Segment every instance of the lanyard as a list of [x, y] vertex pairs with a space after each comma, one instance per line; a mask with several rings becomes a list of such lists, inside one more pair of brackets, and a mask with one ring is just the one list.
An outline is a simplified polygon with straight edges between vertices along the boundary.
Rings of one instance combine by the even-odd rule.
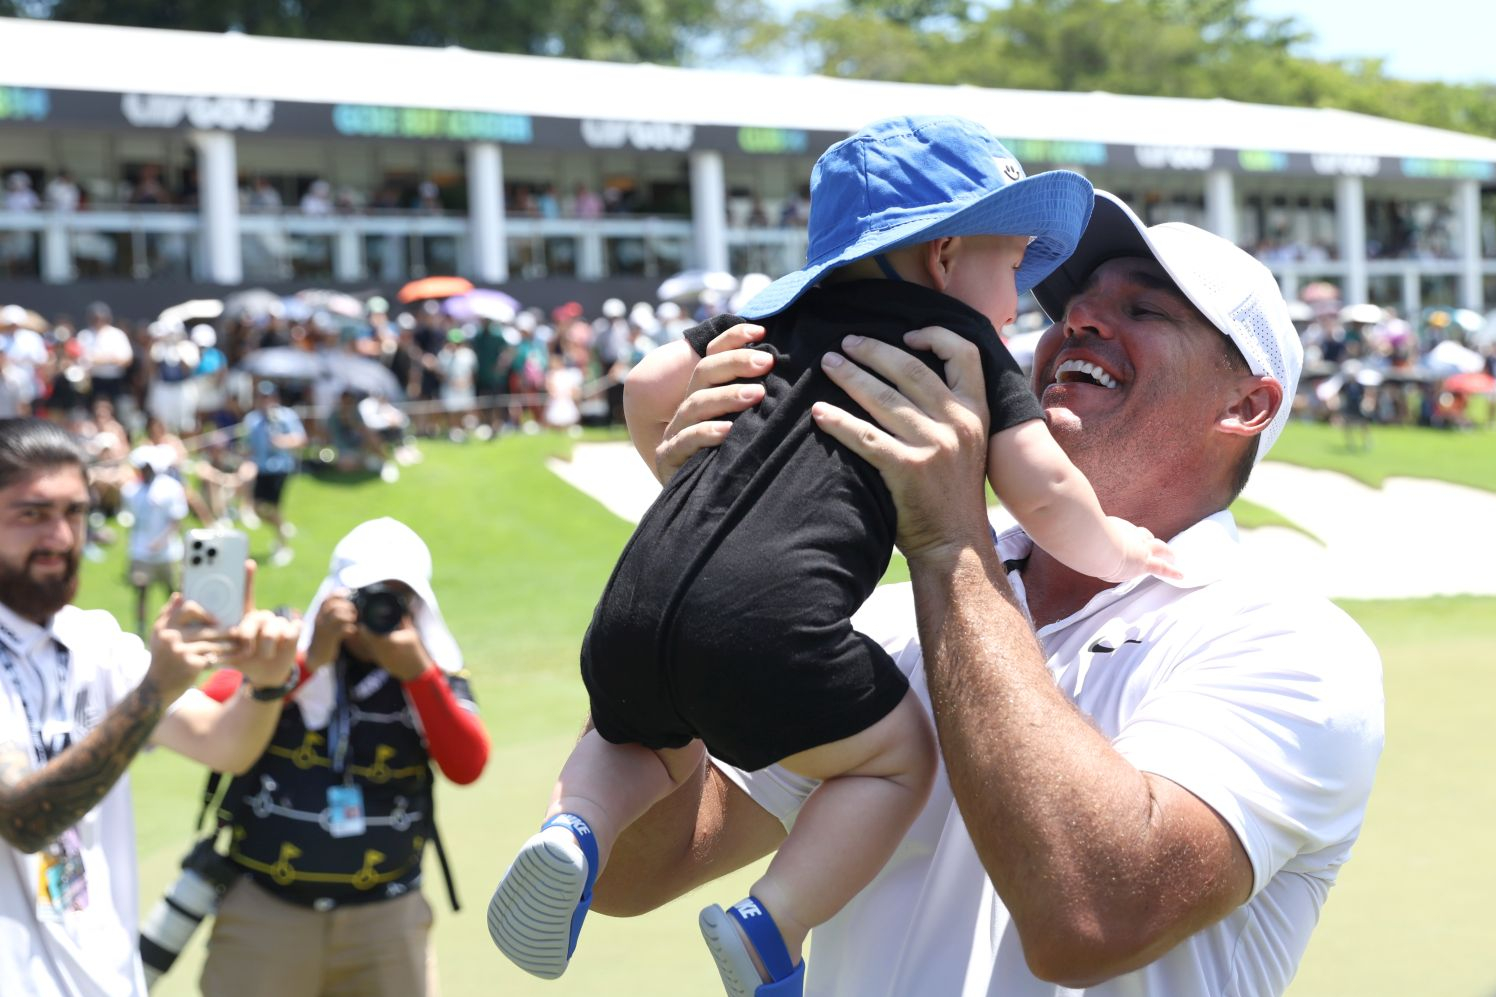
[[[44, 736], [43, 725], [47, 711], [47, 703], [43, 703], [42, 710], [43, 720], [39, 721], [33, 714], [16, 668], [14, 651], [6, 641], [0, 641], [0, 664], [3, 668], [8, 683], [20, 703], [28, 724], [35, 760], [42, 766], [71, 743], [71, 730], [49, 740]], [[65, 703], [70, 657], [66, 647], [57, 644], [58, 698], [60, 705]], [[46, 685], [44, 680], [42, 684], [44, 701], [46, 697]], [[61, 712], [67, 712], [64, 705]]]
[[332, 769], [335, 778], [344, 777], [351, 732], [352, 719], [347, 687], [346, 658], [341, 652], [334, 666], [335, 708], [330, 725]]

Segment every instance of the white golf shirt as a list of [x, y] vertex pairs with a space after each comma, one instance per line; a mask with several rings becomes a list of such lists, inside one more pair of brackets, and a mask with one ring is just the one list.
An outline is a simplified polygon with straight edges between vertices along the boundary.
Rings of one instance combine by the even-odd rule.
[[[1274, 574], [1246, 563], [1229, 512], [1199, 522], [1171, 542], [1187, 579], [1175, 584], [1145, 576], [1102, 592], [1078, 612], [1037, 632], [1056, 683], [1135, 766], [1175, 781], [1212, 807], [1234, 829], [1252, 864], [1254, 879], [1250, 901], [1145, 967], [1079, 992], [1040, 981], [1028, 971], [1016, 929], [985, 874], [953, 800], [943, 764], [929, 803], [880, 875], [833, 919], [813, 931], [806, 997], [1052, 997], [1082, 993], [1087, 997], [1271, 997], [1287, 989], [1329, 889], [1359, 832], [1383, 738], [1383, 700], [1379, 654], [1359, 627], [1329, 601], [1292, 590], [1280, 567]], [[923, 703], [929, 704], [910, 591], [902, 585], [881, 587], [853, 622], [895, 657]], [[813, 783], [777, 768], [746, 773], [722, 770], [788, 826]], [[998, 548], [1020, 600], [1025, 594], [1014, 562], [1026, 556], [1032, 543], [1015, 528], [998, 537]]]
[[148, 484], [138, 480], [127, 483], [121, 490], [121, 499], [134, 517], [127, 550], [131, 560], [152, 564], [175, 563], [183, 558], [184, 546], [179, 527], [190, 511], [185, 490], [180, 482], [164, 473], [157, 473]]
[[[133, 811], [127, 774], [75, 826], [85, 896], [65, 911], [50, 910], [39, 898], [42, 856], [23, 853], [0, 841], [0, 992], [49, 997], [123, 997], [146, 993], [137, 949], [138, 896]], [[109, 613], [66, 607], [56, 614], [50, 628], [41, 627], [0, 604], [0, 639], [15, 669], [0, 668], [0, 740], [31, 748], [33, 720], [48, 744], [78, 743], [142, 679], [150, 659], [139, 638], [122, 632]]]

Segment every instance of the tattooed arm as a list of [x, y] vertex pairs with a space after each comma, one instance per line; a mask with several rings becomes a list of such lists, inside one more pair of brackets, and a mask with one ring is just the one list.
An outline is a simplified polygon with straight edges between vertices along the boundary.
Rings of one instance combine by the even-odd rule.
[[19, 850], [32, 853], [43, 848], [92, 809], [106, 795], [147, 740], [170, 704], [193, 683], [200, 671], [220, 656], [234, 654], [236, 643], [199, 627], [203, 618], [201, 610], [175, 595], [159, 616], [152, 630], [150, 666], [138, 686], [125, 695], [106, 715], [101, 725], [33, 771], [28, 746], [12, 742], [0, 745], [0, 837]]
[[102, 723], [77, 744], [72, 745], [39, 769], [30, 770], [30, 751], [23, 745], [11, 742], [0, 746], [0, 836], [21, 852], [37, 852], [78, 821], [105, 796], [146, 741], [169, 701], [149, 676], [110, 711]]

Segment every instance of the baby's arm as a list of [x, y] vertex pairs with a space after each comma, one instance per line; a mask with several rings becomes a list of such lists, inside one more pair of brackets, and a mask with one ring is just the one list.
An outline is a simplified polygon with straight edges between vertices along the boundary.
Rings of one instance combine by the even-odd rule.
[[[625, 416], [633, 444], [660, 483], [665, 483], [691, 455], [706, 447], [720, 445], [732, 424], [729, 420], [733, 414], [758, 403], [763, 397], [762, 385], [737, 382], [766, 375], [774, 363], [770, 352], [743, 349], [765, 337], [764, 327], [741, 322], [720, 333], [707, 344], [705, 359], [697, 355], [689, 340], [677, 341], [653, 350], [629, 373], [624, 390]], [[661, 447], [672, 424], [677, 426], [663, 452]]]
[[1168, 546], [1143, 528], [1121, 519], [1105, 515], [1088, 481], [1056, 443], [1043, 420], [1029, 420], [990, 436], [987, 474], [997, 496], [1037, 545], [1077, 572], [1117, 583], [1144, 573], [1177, 578], [1179, 574]]
[[633, 444], [653, 473], [656, 469], [656, 451], [679, 406], [686, 396], [693, 371], [700, 358], [686, 340], [676, 340], [650, 351], [630, 372], [624, 384], [624, 410], [627, 427]]

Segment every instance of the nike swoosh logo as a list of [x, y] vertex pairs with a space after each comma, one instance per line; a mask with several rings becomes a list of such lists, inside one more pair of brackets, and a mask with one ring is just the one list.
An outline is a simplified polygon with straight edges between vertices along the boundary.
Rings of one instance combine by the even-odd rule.
[[[1118, 649], [1105, 644], [1107, 643], [1099, 640], [1091, 646], [1089, 650], [1094, 653], [1111, 653]], [[1122, 641], [1123, 645], [1130, 644], [1142, 644], [1142, 640], [1129, 638]]]

